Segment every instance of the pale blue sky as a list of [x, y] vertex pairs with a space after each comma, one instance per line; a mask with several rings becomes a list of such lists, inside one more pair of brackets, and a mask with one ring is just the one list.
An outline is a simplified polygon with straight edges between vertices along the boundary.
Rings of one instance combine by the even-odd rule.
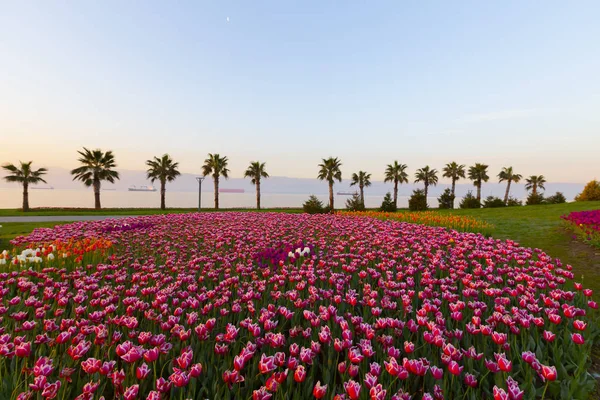
[[127, 1], [0, 1], [0, 162], [32, 159], [39, 165], [73, 168], [78, 147], [85, 146], [115, 150], [120, 168], [143, 169], [145, 159], [167, 152], [177, 159], [185, 172], [196, 172], [208, 151], [229, 155], [233, 176], [240, 176], [250, 159], [266, 161], [271, 175], [314, 178], [320, 157], [340, 156], [345, 177], [360, 169], [372, 172], [375, 179], [381, 179], [386, 163], [397, 159], [408, 164], [411, 172], [427, 164], [440, 170], [451, 159], [462, 163], [487, 162], [494, 176], [502, 166], [512, 165], [522, 175], [545, 174], [549, 181], [582, 182], [600, 176], [600, 1], [407, 2], [249, 1], [177, 2]]

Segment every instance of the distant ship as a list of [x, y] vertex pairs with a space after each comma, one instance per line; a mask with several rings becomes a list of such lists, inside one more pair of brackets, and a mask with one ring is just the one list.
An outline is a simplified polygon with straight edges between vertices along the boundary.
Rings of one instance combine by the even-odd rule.
[[128, 188], [128, 191], [134, 191], [151, 192], [155, 192], [157, 189], [155, 187], [151, 186], [137, 186], [133, 185]]
[[341, 191], [336, 193], [338, 194], [336, 195], [345, 196], [349, 196], [358, 195], [358, 193], [356, 191], [352, 192]]
[[52, 190], [55, 188], [51, 186], [45, 187], [40, 187], [32, 186], [31, 189], [38, 190]]
[[243, 193], [246, 191], [243, 189], [234, 189], [220, 188], [219, 191], [219, 193]]

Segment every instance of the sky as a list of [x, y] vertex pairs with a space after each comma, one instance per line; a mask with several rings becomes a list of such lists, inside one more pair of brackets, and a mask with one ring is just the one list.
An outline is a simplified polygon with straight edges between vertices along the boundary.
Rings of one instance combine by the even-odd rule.
[[250, 160], [264, 160], [271, 176], [315, 178], [321, 158], [337, 155], [342, 161], [345, 178], [359, 170], [371, 172], [374, 180], [382, 180], [386, 164], [396, 160], [408, 164], [410, 173], [427, 164], [439, 170], [450, 160], [469, 165], [479, 161], [490, 165], [490, 176], [495, 176], [503, 166], [510, 166], [523, 175], [544, 174], [549, 182], [584, 182], [600, 176], [600, 1], [409, 2], [387, 1], [110, 1], [0, 1], [0, 163], [33, 160], [36, 166], [76, 168], [76, 151], [83, 146], [114, 151], [119, 168], [141, 170], [150, 157], [168, 152], [180, 165], [181, 172], [196, 173], [209, 152], [228, 156], [233, 177], [241, 177]]

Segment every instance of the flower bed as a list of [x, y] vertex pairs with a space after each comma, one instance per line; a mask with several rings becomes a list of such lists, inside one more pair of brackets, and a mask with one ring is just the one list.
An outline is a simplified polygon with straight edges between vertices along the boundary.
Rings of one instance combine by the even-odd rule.
[[588, 211], [570, 212], [570, 214], [560, 217], [569, 223], [569, 227], [574, 230], [575, 234], [582, 240], [587, 243], [600, 248], [600, 210], [592, 210]]
[[353, 216], [362, 216], [383, 219], [390, 219], [398, 221], [425, 225], [429, 226], [444, 227], [456, 230], [460, 232], [466, 232], [481, 233], [489, 236], [493, 228], [493, 225], [473, 217], [440, 213], [433, 211], [411, 212], [401, 211], [403, 212], [391, 212], [369, 211], [362, 212], [342, 211], [338, 214]]
[[112, 245], [76, 254], [0, 266], [0, 398], [114, 398], [283, 399], [332, 398], [345, 399], [481, 399], [586, 398], [595, 382], [587, 372], [593, 340], [597, 333], [592, 321], [596, 306], [591, 292], [574, 283], [571, 268], [539, 251], [475, 234], [393, 221], [337, 215], [303, 215], [248, 213], [208, 213], [149, 216], [116, 221], [87, 222], [34, 231], [31, 236], [14, 239], [19, 252], [26, 248], [47, 249], [56, 241], [76, 243], [93, 238]]

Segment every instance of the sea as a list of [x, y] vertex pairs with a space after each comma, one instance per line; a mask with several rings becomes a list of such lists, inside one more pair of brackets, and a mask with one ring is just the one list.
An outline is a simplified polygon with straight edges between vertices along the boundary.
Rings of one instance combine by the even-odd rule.
[[[94, 208], [94, 195], [92, 190], [78, 189], [29, 189], [29, 196], [30, 207], [59, 207]], [[103, 208], [158, 208], [160, 204], [160, 192], [133, 192], [121, 190], [102, 190], [101, 195], [101, 203]], [[309, 194], [293, 194], [261, 193], [261, 208], [287, 208], [300, 207], [308, 199]], [[256, 197], [254, 192], [246, 192], [244, 193], [219, 193], [220, 208], [256, 208]], [[193, 208], [198, 206], [198, 193], [189, 191], [166, 191], [166, 206], [172, 208]], [[22, 188], [0, 188], [0, 208], [20, 208], [22, 204]], [[384, 195], [365, 195], [365, 207], [370, 208], [380, 207]], [[201, 199], [203, 208], [212, 208], [214, 204], [214, 192], [202, 192]], [[346, 202], [351, 196], [343, 195], [335, 195], [335, 206], [339, 209], [343, 208]], [[408, 207], [408, 196], [398, 196], [398, 206], [402, 208]], [[428, 201], [429, 207], [438, 207], [437, 198], [429, 196]], [[328, 199], [328, 194], [317, 194], [315, 195], [327, 205]]]

